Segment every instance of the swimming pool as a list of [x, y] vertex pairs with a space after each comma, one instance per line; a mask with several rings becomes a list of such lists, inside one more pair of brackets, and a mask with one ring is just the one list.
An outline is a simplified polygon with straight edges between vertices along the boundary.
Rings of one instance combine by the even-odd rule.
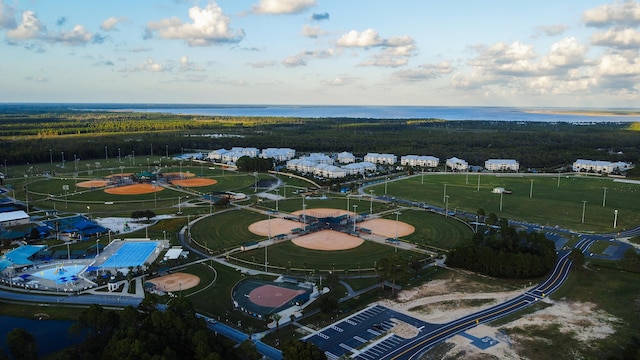
[[124, 244], [99, 267], [104, 268], [117, 268], [142, 266], [156, 249], [159, 244], [156, 242], [128, 242]]
[[77, 274], [83, 271], [86, 267], [86, 265], [70, 264], [71, 265], [60, 264], [59, 266], [43, 269], [33, 273], [32, 276], [54, 281], [57, 283], [65, 283], [69, 281], [74, 281], [78, 280]]

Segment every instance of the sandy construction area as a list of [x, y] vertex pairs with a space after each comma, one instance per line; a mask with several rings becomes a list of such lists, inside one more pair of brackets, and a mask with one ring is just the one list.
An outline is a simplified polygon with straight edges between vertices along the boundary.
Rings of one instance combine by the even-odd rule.
[[324, 230], [316, 232], [293, 239], [292, 242], [296, 245], [305, 248], [315, 250], [331, 251], [351, 249], [360, 246], [364, 241], [363, 239], [336, 231], [330, 230]]
[[88, 180], [90, 181], [85, 181], [77, 183], [76, 185], [77, 187], [88, 188], [98, 188], [107, 186], [110, 182], [103, 180]]
[[124, 195], [145, 194], [149, 193], [158, 192], [164, 190], [162, 186], [154, 186], [151, 184], [135, 184], [131, 185], [128, 185], [111, 188], [105, 189], [104, 192], [109, 194]]
[[397, 236], [401, 237], [406, 236], [412, 234], [415, 230], [414, 226], [408, 224], [400, 221], [396, 222], [395, 220], [383, 219], [372, 219], [356, 224], [362, 228], [366, 228], [372, 231], [372, 233], [378, 235], [390, 238], [395, 238], [397, 229]]
[[177, 180], [173, 180], [170, 182], [174, 185], [186, 187], [199, 187], [213, 185], [217, 183], [217, 181], [212, 179], [202, 178], [189, 178], [185, 179]]
[[155, 284], [156, 288], [163, 291], [168, 292], [172, 292], [189, 289], [197, 286], [200, 282], [200, 278], [194, 275], [185, 273], [174, 273], [168, 275], [152, 279], [147, 281], [147, 282]]
[[271, 235], [273, 236], [281, 234], [288, 234], [293, 229], [298, 228], [302, 228], [303, 224], [298, 222], [279, 218], [273, 218], [270, 220], [263, 220], [253, 223], [248, 228], [251, 232], [258, 235], [267, 236]]

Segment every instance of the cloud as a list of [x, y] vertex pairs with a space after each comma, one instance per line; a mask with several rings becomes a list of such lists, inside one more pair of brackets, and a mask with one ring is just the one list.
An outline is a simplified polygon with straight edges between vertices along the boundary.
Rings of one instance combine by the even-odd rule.
[[115, 31], [119, 30], [115, 27], [120, 23], [127, 23], [131, 20], [126, 17], [109, 17], [102, 22], [100, 28], [104, 31]]
[[149, 58], [142, 63], [136, 66], [125, 68], [118, 70], [121, 72], [144, 72], [142, 71], [151, 72], [163, 72], [168, 70], [167, 67], [159, 63], [155, 62], [152, 58]]
[[283, 14], [297, 14], [303, 12], [316, 5], [317, 1], [315, 0], [259, 0], [258, 4], [253, 5], [252, 12], [256, 14], [268, 14], [272, 15]]
[[94, 62], [94, 66], [113, 66], [115, 65], [112, 61], [108, 60], [101, 60], [103, 61], [99, 61], [95, 63]]
[[633, 0], [626, 0], [622, 2], [618, 1], [610, 4], [605, 4], [588, 10], [583, 13], [583, 20], [587, 26], [600, 27], [616, 26], [631, 27], [635, 27], [640, 25], [640, 4]]
[[63, 17], [58, 18], [56, 22], [56, 24], [59, 28], [60, 27], [66, 24], [67, 20], [67, 18], [63, 16]]
[[534, 37], [547, 36], [557, 36], [563, 34], [568, 28], [568, 26], [561, 24], [557, 24], [555, 25], [539, 26], [535, 28], [535, 33]]
[[261, 62], [248, 63], [246, 63], [254, 68], [262, 68], [271, 67], [276, 65], [276, 62], [274, 61], [259, 61]]
[[331, 80], [327, 81], [322, 81], [321, 84], [326, 86], [337, 87], [349, 85], [355, 82], [356, 78], [355, 77], [345, 76], [337, 76], [337, 77]]
[[321, 59], [333, 57], [335, 53], [334, 49], [328, 49], [326, 50], [310, 50], [302, 51], [296, 55], [290, 56], [283, 60], [282, 64], [287, 67], [296, 67], [303, 66], [307, 65], [308, 60], [312, 58]]
[[591, 37], [591, 43], [594, 45], [625, 49], [636, 49], [640, 47], [640, 32], [634, 29], [609, 29], [606, 31], [594, 33]]
[[207, 46], [226, 43], [235, 43], [240, 41], [244, 38], [245, 34], [243, 30], [233, 31], [229, 26], [231, 21], [223, 12], [222, 10], [215, 2], [211, 1], [204, 9], [197, 6], [190, 8], [188, 12], [192, 22], [188, 23], [184, 23], [179, 19], [175, 17], [154, 22], [149, 22], [146, 27], [145, 38], [151, 38], [156, 31], [160, 38], [166, 39], [183, 40], [190, 46]]
[[447, 61], [444, 61], [437, 64], [424, 64], [415, 69], [406, 70], [398, 71], [392, 74], [392, 78], [405, 82], [417, 82], [435, 79], [441, 77], [442, 75], [451, 73], [453, 70], [451, 63]]
[[28, 76], [24, 78], [26, 80], [34, 82], [45, 83], [43, 82], [47, 82], [50, 80], [46, 77], [34, 76]]
[[21, 23], [15, 28], [7, 31], [6, 36], [9, 40], [23, 41], [37, 38], [41, 36], [46, 30], [45, 26], [40, 22], [36, 15], [33, 11], [25, 11], [22, 15]]
[[408, 58], [415, 55], [417, 48], [414, 39], [407, 35], [395, 37], [384, 38], [379, 35], [378, 32], [372, 29], [368, 29], [362, 32], [354, 30], [342, 35], [336, 42], [337, 45], [344, 48], [362, 48], [366, 49], [373, 48], [382, 48], [381, 52], [373, 55], [367, 60], [359, 64], [359, 66], [399, 67], [408, 64]]
[[204, 69], [193, 62], [189, 61], [189, 57], [185, 55], [180, 58], [180, 71], [204, 71]]
[[327, 34], [328, 33], [318, 26], [311, 26], [307, 24], [305, 25], [304, 25], [302, 30], [301, 33], [303, 36], [311, 38], [317, 38], [323, 35]]
[[91, 41], [93, 37], [92, 33], [88, 32], [83, 25], [77, 25], [70, 31], [53, 33], [48, 35], [47, 39], [52, 42], [57, 42], [72, 46], [83, 45]]
[[330, 16], [328, 12], [323, 12], [325, 13], [316, 13], [312, 14], [311, 19], [311, 20], [316, 21], [329, 20]]
[[4, 4], [4, 0], [0, 0], [0, 29], [14, 29], [17, 25], [14, 16], [14, 9], [12, 6]]

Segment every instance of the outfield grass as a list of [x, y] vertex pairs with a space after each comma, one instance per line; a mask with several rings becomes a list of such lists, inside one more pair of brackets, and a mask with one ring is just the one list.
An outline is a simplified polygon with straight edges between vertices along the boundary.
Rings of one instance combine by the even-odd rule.
[[[445, 185], [449, 210], [459, 209], [474, 213], [481, 207], [488, 213], [494, 213], [499, 217], [522, 220], [549, 226], [555, 225], [584, 232], [610, 232], [634, 227], [640, 224], [640, 211], [637, 205], [637, 198], [640, 193], [640, 185], [616, 182], [612, 178], [577, 175], [561, 176], [558, 181], [558, 176], [535, 176], [528, 174], [469, 174], [438, 174], [424, 174], [424, 184], [422, 174], [387, 183], [387, 195], [399, 198], [424, 202], [445, 208]], [[503, 187], [513, 192], [502, 196], [502, 211], [500, 211], [500, 195], [490, 192], [495, 187]], [[385, 183], [372, 186], [376, 194], [384, 194]], [[617, 229], [613, 228], [614, 210], [618, 210]], [[583, 200], [585, 211], [585, 220], [582, 224]], [[478, 177], [480, 181], [480, 187], [478, 192]], [[603, 193], [606, 186], [606, 199]], [[605, 199], [605, 207], [601, 206]]]
[[256, 235], [248, 230], [249, 225], [253, 223], [267, 218], [266, 216], [253, 212], [245, 210], [232, 210], [223, 212], [204, 218], [192, 226], [191, 231], [191, 236], [200, 244], [205, 246], [214, 251], [237, 247], [243, 244], [264, 239], [264, 236]]
[[[414, 226], [416, 231], [412, 234], [401, 238], [403, 240], [423, 246], [433, 247], [448, 250], [470, 239], [473, 234], [472, 230], [465, 224], [451, 217], [445, 217], [441, 215], [426, 211], [414, 210], [404, 210], [399, 217], [399, 221], [405, 222]], [[391, 215], [386, 218], [391, 220], [395, 220], [395, 215]]]
[[[393, 254], [395, 250], [393, 247], [377, 243], [366, 241], [356, 248], [338, 251], [327, 251], [313, 250], [300, 247], [288, 240], [268, 247], [267, 254], [269, 266], [280, 267], [284, 269], [288, 267], [294, 272], [309, 272], [313, 270], [317, 272], [327, 273], [334, 271], [342, 273], [346, 269], [351, 275], [357, 275], [359, 266], [362, 271], [374, 269], [378, 260]], [[256, 268], [264, 268], [265, 248], [258, 248], [234, 255], [234, 257], [258, 264]], [[424, 256], [413, 252], [398, 250], [398, 253], [407, 258], [412, 256], [421, 258]]]

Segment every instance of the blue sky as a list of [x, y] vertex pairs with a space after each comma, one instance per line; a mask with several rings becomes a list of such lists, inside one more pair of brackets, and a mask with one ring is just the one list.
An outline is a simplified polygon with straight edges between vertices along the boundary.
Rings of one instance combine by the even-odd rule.
[[223, 0], [213, 1], [147, 0], [143, 1], [35, 0], [0, 0], [0, 102], [104, 102], [149, 103], [273, 104], [494, 106], [637, 107], [640, 102], [640, 1], [581, 1], [411, 0], [388, 1], [368, 0]]

